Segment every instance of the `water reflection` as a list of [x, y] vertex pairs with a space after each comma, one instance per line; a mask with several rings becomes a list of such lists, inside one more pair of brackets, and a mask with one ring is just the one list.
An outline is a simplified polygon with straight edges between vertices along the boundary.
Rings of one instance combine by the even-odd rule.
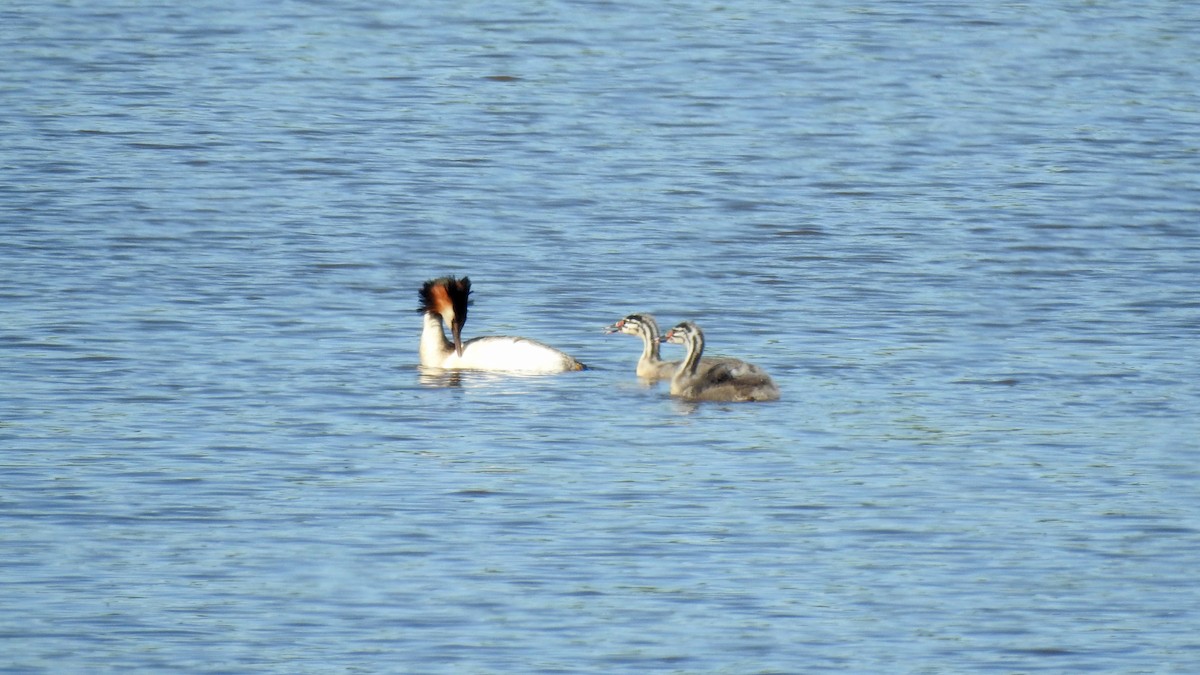
[[524, 389], [520, 385], [535, 381], [542, 381], [551, 378], [547, 373], [498, 372], [471, 370], [455, 370], [417, 366], [419, 383], [423, 386], [438, 388], [458, 388], [465, 387], [493, 389], [510, 384], [516, 389]]
[[463, 382], [463, 375], [462, 371], [447, 370], [434, 368], [418, 367], [419, 379], [419, 383], [423, 386], [440, 388], [457, 387], [461, 387]]
[[699, 410], [702, 402], [679, 399], [673, 399], [673, 408], [679, 415], [689, 415], [693, 414]]

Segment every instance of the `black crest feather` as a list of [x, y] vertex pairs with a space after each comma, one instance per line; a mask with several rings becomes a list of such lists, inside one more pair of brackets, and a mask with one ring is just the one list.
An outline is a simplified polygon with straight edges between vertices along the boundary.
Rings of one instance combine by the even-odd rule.
[[433, 289], [439, 286], [444, 287], [454, 309], [455, 315], [460, 325], [465, 324], [468, 304], [470, 304], [471, 284], [469, 277], [464, 276], [460, 279], [452, 275], [437, 278], [426, 281], [418, 292], [419, 300], [418, 313], [424, 313], [435, 311]]

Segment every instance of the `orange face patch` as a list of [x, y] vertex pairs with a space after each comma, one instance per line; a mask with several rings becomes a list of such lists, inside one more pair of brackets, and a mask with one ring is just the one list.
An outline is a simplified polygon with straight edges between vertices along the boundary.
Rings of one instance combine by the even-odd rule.
[[444, 284], [435, 284], [429, 290], [429, 304], [431, 309], [442, 315], [453, 314], [453, 305], [446, 287]]

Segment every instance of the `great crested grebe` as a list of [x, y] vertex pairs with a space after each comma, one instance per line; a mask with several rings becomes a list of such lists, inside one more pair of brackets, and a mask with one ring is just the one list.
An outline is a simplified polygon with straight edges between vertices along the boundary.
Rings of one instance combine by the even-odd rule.
[[[677, 370], [681, 361], [663, 361], [659, 351], [660, 337], [659, 330], [655, 319], [651, 314], [629, 314], [628, 316], [605, 328], [607, 335], [618, 332], [641, 337], [643, 341], [643, 350], [636, 367], [636, 376], [651, 381], [657, 381], [671, 378]], [[699, 368], [709, 367], [718, 362], [728, 360], [719, 358], [713, 359], [703, 358]]]
[[756, 365], [735, 359], [724, 359], [707, 367], [701, 366], [701, 357], [704, 347], [703, 333], [695, 323], [686, 321], [675, 326], [662, 337], [660, 341], [685, 345], [687, 354], [671, 379], [670, 391], [671, 395], [691, 400], [736, 402], [753, 401], [771, 401], [780, 399], [780, 390], [767, 373]]
[[[522, 337], [500, 336], [477, 337], [463, 342], [461, 332], [467, 318], [471, 283], [468, 277], [448, 276], [427, 281], [419, 292], [420, 304], [418, 311], [424, 315], [424, 325], [419, 349], [421, 366], [451, 370], [475, 370], [526, 373], [550, 373], [584, 370], [586, 366], [567, 354], [542, 343]], [[442, 324], [449, 324], [453, 342], [446, 338]]]

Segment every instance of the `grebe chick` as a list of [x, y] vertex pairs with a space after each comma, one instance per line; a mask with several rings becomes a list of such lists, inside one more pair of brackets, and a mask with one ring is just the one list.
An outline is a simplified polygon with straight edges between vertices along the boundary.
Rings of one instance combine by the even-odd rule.
[[695, 323], [686, 321], [674, 326], [660, 341], [685, 345], [687, 354], [671, 379], [670, 395], [692, 400], [736, 402], [779, 400], [780, 390], [767, 373], [758, 366], [736, 359], [724, 359], [706, 368], [700, 364], [704, 346], [703, 333]]
[[[537, 341], [521, 337], [499, 336], [478, 337], [463, 342], [461, 332], [467, 318], [471, 283], [468, 277], [459, 278], [448, 276], [427, 281], [419, 292], [420, 304], [418, 311], [423, 314], [424, 324], [419, 350], [421, 366], [451, 370], [475, 370], [523, 373], [553, 373], [586, 369], [585, 365], [563, 352]], [[448, 323], [453, 342], [445, 337], [444, 327]]]
[[[605, 333], [610, 334], [618, 332], [641, 337], [643, 341], [643, 350], [635, 371], [638, 377], [651, 381], [658, 381], [672, 378], [682, 361], [665, 361], [661, 358], [659, 349], [660, 339], [659, 330], [655, 319], [651, 314], [642, 314], [631, 314], [605, 328]], [[710, 367], [718, 362], [729, 360], [720, 358], [713, 359], [703, 358], [700, 364], [700, 368]]]

